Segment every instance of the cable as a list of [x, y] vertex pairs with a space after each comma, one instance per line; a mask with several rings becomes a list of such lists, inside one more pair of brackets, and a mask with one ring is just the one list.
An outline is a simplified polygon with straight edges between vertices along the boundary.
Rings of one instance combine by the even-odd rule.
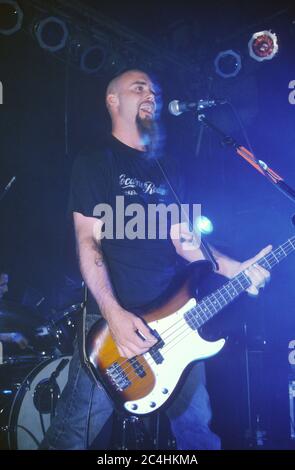
[[92, 404], [94, 392], [95, 387], [96, 389], [96, 384], [94, 383], [92, 383], [88, 410], [86, 424], [86, 429], [84, 445], [84, 449], [88, 449], [89, 445], [89, 437], [90, 423], [90, 419]]

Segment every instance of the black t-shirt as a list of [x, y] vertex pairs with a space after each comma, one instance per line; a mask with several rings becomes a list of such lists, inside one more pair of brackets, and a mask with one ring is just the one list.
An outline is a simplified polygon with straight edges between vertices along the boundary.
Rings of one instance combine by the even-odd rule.
[[[115, 212], [117, 197], [121, 195], [121, 206], [123, 200], [125, 210], [128, 205], [134, 203], [140, 204], [145, 210], [146, 234], [147, 230], [147, 221], [146, 217], [148, 204], [169, 204], [175, 201], [162, 173], [156, 161], [147, 158], [146, 154], [128, 146], [111, 136], [107, 141], [95, 150], [77, 158], [73, 167], [69, 207], [71, 212], [78, 212], [88, 217], [98, 216], [97, 204], [108, 204], [113, 210], [113, 226], [114, 238], [109, 238], [109, 231], [107, 237], [103, 238], [101, 244], [105, 260], [109, 270], [109, 274], [115, 293], [120, 304], [128, 310], [135, 311], [153, 302], [165, 291], [174, 275], [183, 264], [176, 252], [169, 235], [170, 225], [168, 220], [167, 228], [168, 236], [164, 239], [159, 239], [159, 232], [156, 239], [138, 238], [116, 238], [116, 231], [117, 225]], [[93, 313], [94, 305], [92, 297], [88, 305], [88, 313]], [[125, 217], [125, 226], [134, 217], [134, 213]]]

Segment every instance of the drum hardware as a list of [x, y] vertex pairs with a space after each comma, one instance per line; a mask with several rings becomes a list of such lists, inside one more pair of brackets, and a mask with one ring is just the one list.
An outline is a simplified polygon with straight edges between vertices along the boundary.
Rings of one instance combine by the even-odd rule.
[[75, 332], [76, 320], [76, 315], [81, 308], [81, 304], [72, 305], [63, 311], [52, 321], [45, 323], [44, 318], [34, 314], [30, 317], [30, 309], [15, 304], [0, 302], [0, 322], [6, 330], [19, 331], [30, 339], [30, 343], [26, 349], [21, 351], [16, 345], [12, 348], [7, 347], [0, 369], [1, 373], [0, 380], [0, 449], [13, 449], [34, 450], [38, 448], [54, 416], [58, 400], [67, 381], [68, 370]]
[[0, 394], [0, 449], [36, 450], [39, 447], [55, 413], [57, 402], [67, 381], [68, 371], [70, 359], [69, 355], [58, 358], [52, 358], [45, 360], [33, 365], [24, 363], [8, 364], [3, 365], [4, 374], [1, 375]]
[[73, 350], [73, 344], [75, 337], [76, 333], [77, 313], [81, 311], [83, 304], [79, 303], [70, 306], [66, 309], [58, 313], [56, 318], [50, 321], [49, 325], [47, 327], [51, 334], [54, 339], [56, 347], [63, 354], [72, 354]]
[[60, 388], [57, 383], [57, 378], [68, 363], [70, 359], [62, 359], [55, 371], [51, 374], [49, 378], [41, 380], [36, 386], [34, 391], [33, 402], [37, 410], [41, 413], [50, 414], [52, 419], [54, 416], [54, 412], [56, 407], [57, 401], [60, 397], [61, 393]]
[[11, 302], [1, 300], [0, 303], [0, 328], [2, 331], [15, 332], [19, 333], [28, 339], [29, 343], [26, 348], [21, 351], [18, 345], [10, 343], [5, 343], [4, 351], [4, 355], [16, 358], [18, 354], [22, 356], [27, 355], [29, 350], [42, 359], [50, 357], [57, 357], [68, 354], [72, 354], [73, 348], [73, 343], [75, 336], [77, 315], [81, 308], [81, 303], [71, 305], [65, 309], [55, 313], [55, 318], [46, 322], [37, 310]]
[[114, 423], [112, 437], [112, 449], [117, 450], [157, 450], [161, 449], [170, 450], [176, 449], [176, 442], [170, 428], [168, 417], [162, 411], [158, 411], [152, 415], [144, 416], [136, 416], [128, 413], [115, 411], [114, 416]]
[[144, 433], [142, 425], [138, 417], [133, 415], [129, 416], [125, 415], [122, 421], [122, 433], [121, 450], [128, 450], [128, 439], [129, 435], [133, 436], [134, 441], [135, 443], [136, 449], [140, 449], [142, 444], [144, 441]]
[[0, 313], [1, 329], [3, 324], [6, 329], [13, 331], [17, 330], [24, 334], [28, 333], [39, 326], [44, 322], [44, 319], [40, 313], [36, 309], [30, 308], [21, 304], [9, 301], [0, 300]]

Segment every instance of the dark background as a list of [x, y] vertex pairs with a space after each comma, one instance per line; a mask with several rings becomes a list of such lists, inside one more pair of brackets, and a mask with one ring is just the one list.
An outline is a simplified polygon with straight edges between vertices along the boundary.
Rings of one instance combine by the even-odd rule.
[[[105, 24], [111, 26], [114, 19], [132, 35], [140, 34], [155, 44], [156, 56], [140, 49], [140, 40], [134, 40], [132, 58], [124, 56], [123, 66], [144, 66], [154, 70], [163, 88], [163, 118], [167, 131], [169, 152], [175, 164], [170, 167], [183, 175], [188, 200], [202, 203], [202, 212], [214, 222], [214, 231], [210, 238], [221, 250], [241, 260], [251, 257], [270, 242], [275, 246], [283, 242], [295, 232], [291, 220], [295, 206], [232, 151], [223, 147], [216, 136], [188, 114], [176, 118], [168, 115], [167, 104], [172, 98], [196, 100], [210, 96], [225, 97], [231, 102], [244, 127], [243, 131], [231, 107], [225, 106], [208, 111], [208, 117], [249, 148], [249, 141], [256, 154], [284, 177], [289, 184], [295, 186], [295, 107], [288, 102], [288, 83], [295, 78], [295, 12], [291, 2], [209, 2], [106, 2], [82, 1], [84, 13], [91, 6], [90, 15], [105, 15]], [[75, 157], [84, 146], [95, 141], [110, 125], [104, 105], [104, 90], [112, 75], [120, 69], [109, 65], [95, 75], [82, 72], [70, 51], [54, 54], [42, 49], [33, 34], [33, 25], [39, 13], [32, 1], [19, 2], [24, 12], [23, 29], [10, 36], [0, 35], [0, 79], [3, 85], [4, 102], [0, 107], [1, 132], [0, 147], [0, 190], [16, 175], [16, 182], [0, 204], [0, 269], [10, 274], [9, 299], [20, 303], [25, 301], [32, 305], [45, 296], [39, 310], [47, 318], [81, 297], [80, 280], [75, 260], [73, 237], [66, 213], [71, 166]], [[295, 336], [294, 286], [295, 266], [292, 256], [273, 273], [272, 282], [256, 300], [245, 296], [206, 328], [205, 334], [210, 337], [229, 336], [228, 344], [218, 357], [208, 360], [208, 382], [214, 413], [214, 427], [222, 437], [224, 448], [248, 447], [247, 435], [249, 410], [254, 428], [258, 416], [267, 438], [265, 445], [275, 448], [291, 447], [288, 393], [288, 344]], [[279, 53], [273, 60], [260, 63], [249, 57], [247, 45], [252, 33], [266, 29], [275, 31], [279, 40]], [[242, 70], [235, 78], [224, 79], [216, 75], [213, 64], [216, 53], [232, 48], [242, 56]], [[71, 35], [75, 36], [75, 25], [79, 24], [86, 39], [90, 29], [80, 13], [71, 24]], [[209, 292], [223, 281], [213, 276], [201, 292]], [[46, 12], [64, 2], [43, 2]], [[183, 65], [177, 64], [167, 58], [165, 51], [172, 53]], [[249, 362], [248, 375], [246, 369], [247, 353]], [[122, 52], [114, 45], [117, 54]]]

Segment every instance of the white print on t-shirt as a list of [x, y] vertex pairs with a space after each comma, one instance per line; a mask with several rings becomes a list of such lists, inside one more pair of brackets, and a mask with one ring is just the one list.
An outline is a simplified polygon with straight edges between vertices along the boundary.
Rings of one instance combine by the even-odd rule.
[[122, 173], [119, 177], [119, 183], [125, 195], [137, 195], [138, 193], [135, 188], [140, 188], [144, 194], [152, 194], [157, 193], [163, 195], [167, 194], [167, 190], [165, 189], [163, 185], [157, 186], [151, 181], [144, 181], [146, 182], [141, 181], [136, 178], [129, 177]]

